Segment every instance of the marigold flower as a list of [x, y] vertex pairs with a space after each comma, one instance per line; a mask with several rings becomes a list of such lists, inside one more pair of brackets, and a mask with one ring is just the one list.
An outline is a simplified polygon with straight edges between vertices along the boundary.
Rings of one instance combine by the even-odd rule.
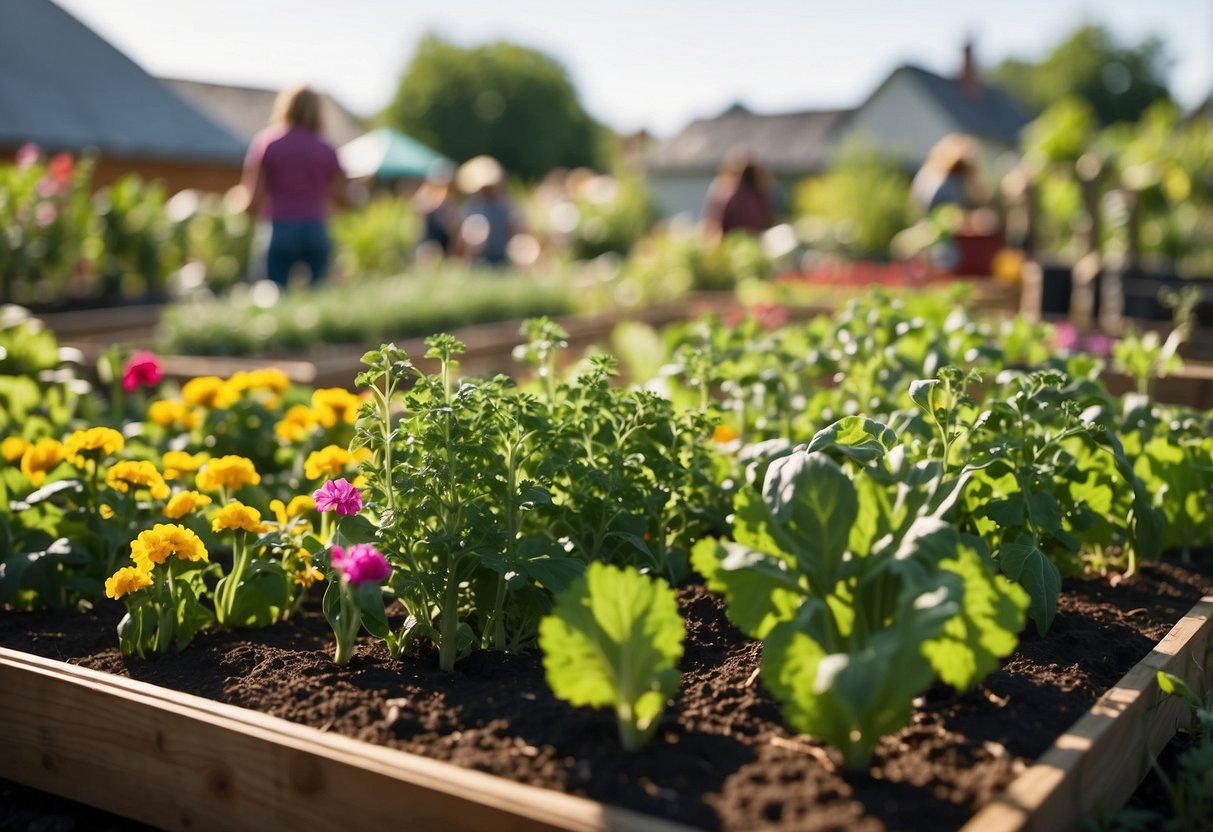
[[310, 495], [299, 495], [291, 499], [290, 504], [285, 504], [279, 499], [271, 500], [270, 508], [279, 524], [285, 526], [289, 520], [303, 515], [308, 512], [316, 510], [316, 502]]
[[10, 463], [16, 462], [21, 459], [30, 443], [20, 437], [10, 436], [4, 439], [0, 444], [0, 454]]
[[337, 476], [343, 473], [347, 467], [353, 464], [353, 457], [348, 450], [336, 445], [330, 445], [313, 452], [306, 459], [304, 469], [306, 478], [314, 480], [327, 476]]
[[163, 499], [169, 496], [170, 490], [163, 477], [152, 463], [144, 460], [134, 461], [125, 460], [114, 463], [106, 473], [106, 484], [118, 491], [128, 493], [132, 487], [148, 489], [154, 499]]
[[727, 425], [717, 425], [713, 433], [712, 442], [719, 444], [726, 444], [739, 438], [739, 434], [737, 430]]
[[278, 393], [284, 392], [290, 385], [290, 380], [281, 370], [274, 368], [263, 368], [252, 371], [239, 371], [229, 378], [227, 383], [230, 388], [241, 393], [250, 390], [268, 390]]
[[196, 491], [190, 491], [184, 491], [173, 496], [164, 509], [164, 514], [171, 519], [178, 519], [212, 503], [211, 497]]
[[151, 570], [153, 565], [162, 564], [171, 557], [175, 555], [179, 560], [206, 561], [210, 558], [204, 544], [193, 531], [179, 524], [156, 524], [152, 529], [141, 532], [131, 543], [131, 558], [137, 566], [147, 571]]
[[124, 437], [119, 431], [106, 427], [94, 427], [74, 432], [64, 443], [64, 456], [70, 463], [79, 468], [83, 467], [88, 459], [98, 459], [114, 454], [124, 448]]
[[212, 520], [212, 531], [219, 532], [225, 530], [242, 530], [254, 533], [260, 533], [268, 530], [269, 526], [261, 522], [261, 516], [259, 511], [238, 501], [233, 501], [222, 507]]
[[176, 479], [187, 473], [195, 473], [205, 464], [208, 458], [204, 453], [192, 454], [182, 451], [168, 451], [162, 455], [162, 464], [164, 471], [164, 476], [166, 480]]
[[116, 515], [114, 510], [110, 505], [102, 503], [98, 508], [98, 513], [101, 518], [105, 520], [111, 519]]
[[183, 401], [169, 400], [158, 400], [151, 403], [148, 410], [148, 419], [154, 423], [167, 428], [175, 427], [186, 430], [192, 430], [200, 426], [202, 422], [202, 414], [192, 408]]
[[343, 478], [328, 481], [313, 494], [317, 510], [321, 512], [333, 511], [341, 515], [355, 515], [362, 509], [362, 498], [360, 492], [348, 481]]
[[354, 544], [347, 549], [337, 545], [331, 546], [331, 562], [334, 569], [341, 574], [343, 581], [354, 584], [369, 582], [381, 583], [391, 574], [391, 568], [383, 555], [371, 544]]
[[274, 429], [276, 437], [281, 441], [289, 443], [299, 441], [311, 433], [319, 424], [316, 415], [311, 408], [305, 405], [294, 405], [286, 411], [283, 419], [276, 424]]
[[45, 481], [47, 473], [58, 465], [65, 457], [65, 447], [54, 438], [44, 437], [26, 448], [21, 458], [20, 469], [33, 485], [39, 486]]
[[181, 391], [182, 396], [187, 404], [204, 407], [210, 409], [226, 409], [239, 400], [241, 392], [216, 376], [203, 376], [194, 378], [186, 382]]
[[354, 394], [342, 388], [321, 388], [314, 391], [312, 397], [312, 407], [320, 424], [327, 428], [333, 427], [340, 422], [354, 425], [362, 401]]
[[246, 485], [257, 485], [261, 479], [250, 459], [236, 455], [228, 455], [208, 461], [198, 473], [195, 480], [197, 488], [206, 491], [215, 491], [223, 488], [238, 489]]
[[128, 594], [152, 585], [153, 579], [148, 571], [135, 567], [121, 567], [109, 578], [105, 582], [106, 597], [117, 600]]
[[145, 350], [137, 350], [127, 361], [124, 366], [122, 383], [125, 391], [132, 392], [140, 386], [154, 387], [161, 381], [162, 371], [159, 361], [153, 353]]
[[309, 564], [293, 574], [293, 582], [300, 587], [307, 588], [314, 584], [318, 580], [323, 579], [323, 573], [313, 565]]

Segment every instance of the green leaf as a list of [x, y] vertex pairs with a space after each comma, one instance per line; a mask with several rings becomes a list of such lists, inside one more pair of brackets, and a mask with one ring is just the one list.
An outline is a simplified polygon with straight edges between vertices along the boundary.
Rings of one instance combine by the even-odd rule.
[[770, 534], [781, 549], [794, 555], [799, 570], [807, 575], [817, 594], [827, 594], [834, 584], [847, 547], [851, 528], [858, 514], [858, 505], [855, 487], [837, 463], [824, 454], [799, 451], [771, 462], [762, 490], [763, 500], [771, 516]]
[[567, 591], [558, 595], [552, 613], [540, 622], [539, 635], [547, 680], [556, 696], [576, 706], [614, 707], [624, 747], [631, 750], [644, 743], [655, 729], [666, 701], [675, 693], [679, 679], [675, 664], [682, 655], [685, 631], [674, 593], [662, 580], [645, 577], [632, 568], [621, 569], [595, 561]]
[[707, 588], [724, 595], [727, 603], [726, 611], [730, 620], [747, 636], [757, 639], [765, 638], [778, 622], [792, 618], [806, 595], [798, 584], [796, 576], [788, 571], [786, 562], [768, 554], [751, 549], [741, 544], [705, 539], [694, 545], [691, 557], [693, 567], [705, 577]]
[[934, 411], [932, 407], [932, 403], [934, 388], [941, 383], [938, 379], [913, 380], [909, 387], [909, 394], [911, 401], [929, 415], [934, 417]]
[[1045, 634], [1051, 626], [1056, 612], [1056, 607], [1061, 585], [1061, 576], [1059, 570], [1038, 547], [1030, 543], [1009, 543], [1002, 546], [997, 555], [1002, 571], [1013, 580], [1019, 582], [1027, 591], [1030, 598], [1028, 614], [1034, 620], [1041, 635]]
[[1016, 648], [1030, 600], [1025, 590], [994, 572], [991, 563], [976, 547], [985, 544], [976, 538], [969, 538], [958, 547], [955, 557], [943, 560], [940, 566], [960, 577], [963, 584], [963, 594], [960, 613], [945, 624], [943, 634], [923, 647], [924, 652], [942, 681], [961, 691], [967, 690], [999, 666], [1001, 660]]
[[372, 581], [367, 581], [356, 586], [356, 600], [361, 613], [361, 622], [364, 628], [372, 635], [378, 638], [385, 639], [390, 635], [390, 629], [386, 616], [382, 586]]
[[[236, 628], [259, 628], [271, 625], [280, 619], [289, 602], [290, 579], [279, 561], [252, 558], [235, 590], [233, 606], [229, 619], [224, 621], [225, 626]], [[222, 588], [231, 580], [231, 576], [225, 576], [216, 588], [216, 595], [222, 596]]]
[[882, 457], [900, 442], [896, 435], [887, 425], [870, 418], [855, 415], [846, 417], [819, 431], [813, 436], [805, 450], [810, 453], [818, 451], [834, 450], [862, 465]]

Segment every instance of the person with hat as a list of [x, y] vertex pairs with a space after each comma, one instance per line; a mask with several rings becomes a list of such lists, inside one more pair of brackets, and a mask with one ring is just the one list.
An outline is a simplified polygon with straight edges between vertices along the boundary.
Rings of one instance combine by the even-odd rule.
[[481, 155], [468, 160], [457, 170], [456, 181], [460, 191], [469, 196], [464, 208], [461, 235], [464, 247], [472, 262], [501, 267], [508, 263], [508, 246], [511, 238], [522, 229], [517, 210], [505, 190], [504, 172], [500, 164], [491, 156]]

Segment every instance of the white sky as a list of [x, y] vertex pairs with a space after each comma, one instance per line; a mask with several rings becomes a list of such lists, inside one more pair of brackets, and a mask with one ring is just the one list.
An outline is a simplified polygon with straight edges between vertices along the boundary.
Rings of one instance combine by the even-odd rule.
[[428, 29], [466, 46], [502, 38], [540, 49], [565, 64], [590, 114], [623, 132], [645, 127], [663, 137], [678, 131], [692, 118], [715, 114], [738, 99], [759, 112], [857, 105], [898, 63], [913, 62], [946, 75], [956, 71], [966, 34], [975, 38], [978, 62], [989, 66], [1012, 54], [1035, 59], [1085, 20], [1105, 23], [1123, 42], [1136, 43], [1151, 33], [1164, 37], [1174, 62], [1168, 81], [1183, 106], [1194, 106], [1213, 90], [1213, 0], [831, 0], [512, 0], [60, 0], [56, 0], [152, 73], [163, 76], [276, 88], [307, 80], [364, 116], [380, 110], [388, 101], [420, 35]]

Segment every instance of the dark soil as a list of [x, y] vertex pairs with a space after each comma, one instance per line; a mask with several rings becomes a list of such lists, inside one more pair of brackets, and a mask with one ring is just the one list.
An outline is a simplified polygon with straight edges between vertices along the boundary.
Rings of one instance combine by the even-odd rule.
[[[111, 603], [87, 613], [0, 613], [0, 645], [154, 683], [535, 785], [554, 788], [706, 828], [824, 830], [955, 829], [996, 794], [1143, 656], [1210, 587], [1213, 564], [1185, 568], [1165, 563], [1148, 565], [1127, 581], [1066, 582], [1053, 628], [1044, 639], [1030, 629], [1003, 668], [963, 696], [940, 685], [921, 698], [910, 726], [880, 743], [868, 774], [842, 773], [837, 753], [782, 726], [778, 707], [757, 679], [759, 647], [741, 636], [724, 617], [720, 602], [697, 584], [678, 591], [688, 630], [682, 687], [650, 746], [630, 756], [619, 750], [611, 714], [571, 708], [551, 696], [537, 655], [472, 654], [452, 675], [440, 672], [432, 649], [393, 661], [378, 643], [364, 639], [348, 669], [337, 669], [330, 660], [332, 633], [317, 609], [307, 608], [291, 622], [261, 631], [203, 633], [185, 653], [146, 660], [122, 658], [113, 632], [122, 607]], [[42, 808], [51, 797], [0, 781], [0, 829], [125, 829], [96, 816], [77, 827], [40, 824], [39, 818], [67, 814], [61, 804]]]

